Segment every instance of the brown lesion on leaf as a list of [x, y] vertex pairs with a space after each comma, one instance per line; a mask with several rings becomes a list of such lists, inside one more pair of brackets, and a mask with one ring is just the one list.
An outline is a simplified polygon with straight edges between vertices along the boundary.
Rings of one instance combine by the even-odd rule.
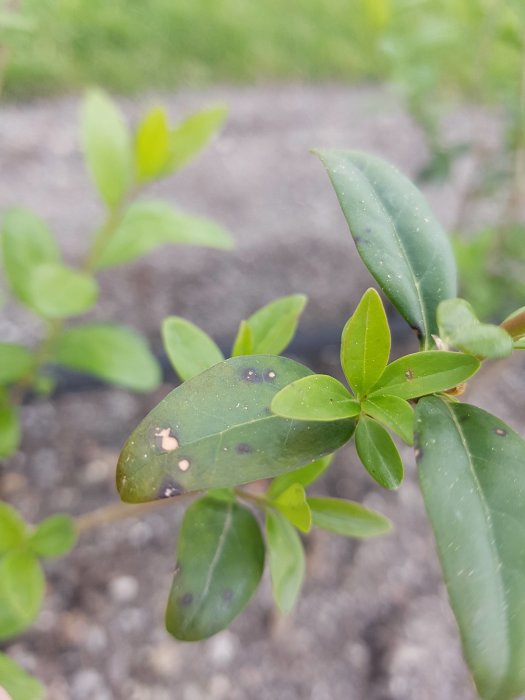
[[404, 375], [407, 380], [410, 381], [414, 379], [415, 375], [412, 369], [409, 368], [405, 371]]
[[263, 381], [263, 377], [253, 368], [246, 368], [242, 373], [242, 380], [252, 383], [259, 383]]
[[171, 434], [171, 428], [167, 427], [168, 428], [156, 428], [154, 434], [156, 438], [160, 438], [160, 448], [166, 452], [171, 452], [175, 450], [179, 447], [179, 442], [175, 436]]
[[157, 496], [159, 499], [168, 498], [181, 495], [186, 491], [182, 485], [170, 478], [166, 478], [162, 483], [158, 491]]
[[452, 396], [458, 396], [462, 395], [465, 391], [467, 387], [467, 383], [463, 382], [452, 388], [443, 392], [447, 395]]

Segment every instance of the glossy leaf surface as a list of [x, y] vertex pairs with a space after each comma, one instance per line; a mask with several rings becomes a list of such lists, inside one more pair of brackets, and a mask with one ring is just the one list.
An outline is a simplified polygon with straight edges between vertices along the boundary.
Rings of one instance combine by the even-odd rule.
[[275, 601], [279, 609], [285, 614], [289, 613], [294, 606], [301, 589], [305, 573], [305, 558], [303, 546], [296, 530], [281, 513], [269, 510], [266, 516], [266, 531], [268, 552], [273, 593]]
[[44, 689], [38, 680], [31, 676], [8, 656], [0, 652], [0, 689], [5, 689], [9, 694], [12, 700], [42, 700], [44, 697]]
[[269, 407], [273, 397], [284, 385], [311, 373], [306, 367], [286, 358], [271, 356], [251, 356], [231, 359], [216, 365], [172, 391], [142, 422], [130, 436], [120, 455], [117, 473], [117, 484], [122, 500], [132, 502], [147, 501], [191, 491], [232, 486], [274, 476], [297, 468], [332, 452], [350, 439], [356, 425], [352, 419], [325, 423], [290, 421], [271, 414]]
[[343, 329], [341, 343], [341, 364], [349, 384], [358, 396], [364, 395], [379, 379], [387, 365], [390, 353], [390, 331], [383, 305], [378, 293], [373, 289], [369, 289], [364, 295], [356, 310]]
[[333, 460], [333, 455], [328, 455], [294, 471], [283, 474], [275, 478], [272, 482], [268, 490], [268, 497], [274, 498], [284, 491], [290, 486], [295, 483], [301, 484], [305, 488], [318, 479], [326, 470], [330, 465]]
[[48, 263], [39, 266], [34, 269], [28, 289], [32, 308], [43, 317], [50, 319], [61, 319], [81, 314], [88, 310], [95, 304], [98, 294], [98, 286], [96, 280], [91, 276], [68, 267], [59, 263]]
[[380, 422], [382, 425], [395, 433], [409, 445], [413, 445], [414, 422], [415, 418], [413, 408], [407, 401], [396, 396], [382, 395], [378, 395], [362, 401], [362, 410], [368, 415]]
[[121, 265], [132, 261], [144, 255], [163, 244], [185, 244], [230, 250], [233, 246], [233, 240], [227, 231], [211, 220], [187, 214], [163, 202], [154, 200], [143, 200], [131, 205], [127, 210], [122, 221], [104, 249], [97, 262], [97, 267], [102, 268]]
[[31, 535], [28, 542], [29, 547], [33, 553], [39, 557], [46, 558], [58, 557], [66, 554], [74, 547], [76, 540], [76, 534], [74, 520], [69, 516], [62, 514], [57, 514], [47, 518], [40, 522]]
[[133, 157], [130, 136], [124, 118], [114, 102], [104, 93], [98, 90], [93, 90], [87, 93], [82, 107], [81, 120], [82, 139], [85, 156], [90, 173], [99, 193], [106, 204], [111, 208], [116, 207], [122, 199], [131, 181]]
[[181, 317], [171, 316], [164, 320], [162, 326], [162, 337], [165, 350], [173, 367], [180, 378], [185, 381], [223, 360], [223, 354], [212, 338], [193, 323]]
[[25, 347], [21, 345], [13, 343], [6, 343], [0, 342], [0, 385], [6, 385], [15, 382], [23, 377], [30, 372], [33, 366], [33, 357], [30, 351]]
[[512, 352], [513, 346], [513, 339], [503, 328], [491, 324], [481, 323], [477, 317], [471, 305], [463, 299], [452, 299], [441, 302], [438, 308], [439, 337], [450, 346], [464, 352], [472, 354], [479, 358], [500, 358], [509, 356]]
[[366, 538], [385, 534], [391, 530], [391, 523], [386, 517], [355, 502], [342, 499], [310, 497], [307, 502], [311, 509], [313, 525], [331, 532], [348, 537]]
[[396, 396], [405, 399], [409, 399], [450, 389], [470, 378], [480, 367], [479, 360], [468, 354], [439, 351], [429, 351], [407, 355], [395, 361], [388, 366], [380, 380], [372, 389], [369, 395], [374, 396], [381, 394]]
[[43, 574], [37, 559], [31, 553], [23, 551], [14, 551], [4, 554], [0, 559], [0, 599], [3, 603], [0, 607], [0, 640], [13, 636], [21, 632], [33, 622], [39, 612], [43, 599], [45, 583]]
[[177, 639], [188, 641], [204, 639], [227, 627], [246, 605], [258, 586], [264, 567], [265, 548], [259, 526], [251, 512], [236, 503], [204, 498], [192, 504], [186, 511], [181, 528], [177, 550], [177, 564], [166, 614], [166, 628]]
[[320, 150], [319, 155], [329, 174], [360, 256], [386, 295], [420, 337], [422, 347], [426, 349], [433, 346], [432, 335], [437, 333], [436, 314], [438, 304], [443, 300], [457, 295], [456, 267], [449, 240], [417, 188], [393, 166], [377, 157], [355, 151], [335, 150]]
[[325, 375], [313, 375], [301, 379], [287, 386], [276, 395], [271, 404], [271, 411], [277, 415], [297, 420], [322, 421], [332, 421], [352, 417], [358, 415], [360, 411], [360, 404], [353, 397], [343, 384], [331, 376]]
[[386, 430], [376, 421], [363, 415], [359, 421], [356, 431], [355, 442], [357, 452], [361, 461], [374, 480], [386, 489], [396, 489], [400, 484], [403, 478], [403, 465], [398, 451], [392, 439]]
[[70, 369], [88, 373], [114, 384], [137, 391], [149, 391], [157, 386], [161, 378], [159, 365], [142, 337], [127, 328], [100, 324], [88, 324], [67, 329], [59, 338], [56, 348], [56, 359], [59, 364]]
[[57, 244], [51, 232], [43, 220], [26, 210], [16, 208], [9, 211], [3, 219], [1, 240], [3, 261], [6, 278], [14, 294], [25, 304], [30, 305], [32, 300], [29, 288], [33, 271], [37, 266], [47, 263], [59, 262], [60, 256]]
[[509, 700], [525, 693], [525, 610], [523, 588], [525, 577], [525, 550], [523, 545], [525, 534], [525, 441], [502, 421], [480, 409], [466, 404], [453, 404], [435, 397], [428, 397], [418, 402], [416, 436], [418, 473], [427, 511], [432, 525], [451, 603], [460, 629], [465, 655], [481, 696], [487, 700]]

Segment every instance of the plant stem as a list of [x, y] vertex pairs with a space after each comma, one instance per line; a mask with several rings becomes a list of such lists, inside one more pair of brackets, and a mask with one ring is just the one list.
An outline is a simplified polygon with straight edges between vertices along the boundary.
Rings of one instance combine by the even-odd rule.
[[502, 323], [501, 327], [505, 330], [515, 339], [519, 338], [525, 335], [525, 311], [521, 311], [507, 320]]

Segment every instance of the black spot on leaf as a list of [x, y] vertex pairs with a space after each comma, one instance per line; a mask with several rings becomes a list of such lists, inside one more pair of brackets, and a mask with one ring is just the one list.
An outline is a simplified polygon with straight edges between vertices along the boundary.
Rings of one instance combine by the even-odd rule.
[[252, 452], [253, 450], [252, 446], [246, 443], [239, 443], [236, 447], [236, 451], [240, 454], [247, 454]]
[[252, 383], [259, 383], [263, 381], [263, 377], [259, 374], [258, 374], [256, 370], [252, 368], [248, 368], [243, 371], [242, 376], [243, 380]]
[[193, 601], [193, 596], [190, 592], [186, 593], [178, 599], [178, 602], [181, 607], [188, 607]]
[[182, 494], [185, 490], [183, 486], [177, 482], [170, 478], [166, 478], [162, 483], [158, 491], [157, 497], [160, 499], [174, 497]]

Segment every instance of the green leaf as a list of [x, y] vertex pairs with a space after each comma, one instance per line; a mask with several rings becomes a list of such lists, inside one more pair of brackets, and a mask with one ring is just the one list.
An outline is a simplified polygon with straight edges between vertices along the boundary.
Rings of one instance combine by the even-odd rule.
[[521, 338], [515, 341], [513, 345], [514, 349], [520, 350], [524, 350], [525, 348], [525, 337], [523, 338]]
[[283, 515], [276, 511], [268, 510], [266, 517], [266, 530], [267, 544], [273, 593], [275, 601], [280, 610], [285, 614], [289, 613], [294, 606], [301, 589], [305, 573], [305, 559], [303, 546], [296, 530]]
[[28, 286], [28, 292], [31, 302], [31, 307], [42, 316], [49, 319], [62, 319], [81, 314], [87, 311], [95, 304], [98, 294], [98, 286], [96, 281], [91, 275], [77, 271], [59, 263], [47, 263], [38, 266], [33, 270], [31, 280]]
[[374, 480], [386, 489], [396, 489], [400, 484], [403, 478], [403, 465], [398, 451], [392, 439], [386, 430], [374, 420], [363, 415], [358, 422], [355, 437], [356, 450], [361, 461]]
[[401, 358], [388, 365], [381, 379], [372, 389], [370, 395], [375, 397], [380, 394], [396, 396], [405, 399], [409, 399], [450, 389], [464, 382], [478, 370], [480, 366], [479, 360], [470, 355], [440, 351], [428, 351], [408, 355]]
[[167, 114], [163, 107], [154, 107], [145, 115], [138, 128], [135, 141], [135, 165], [139, 181], [144, 182], [161, 176], [164, 172], [169, 158], [170, 140], [170, 132]]
[[29, 289], [34, 269], [40, 265], [47, 263], [54, 263], [60, 261], [60, 256], [57, 244], [52, 234], [45, 223], [38, 217], [25, 209], [12, 209], [4, 216], [1, 239], [3, 260], [6, 278], [13, 292], [19, 300], [27, 305], [31, 305], [32, 299]]
[[27, 538], [27, 527], [25, 522], [14, 508], [5, 502], [0, 501], [0, 555], [10, 550], [15, 549], [23, 545]]
[[128, 502], [142, 502], [199, 490], [233, 486], [275, 476], [302, 466], [332, 452], [349, 440], [354, 432], [355, 423], [352, 419], [325, 423], [294, 422], [272, 415], [269, 410], [273, 396], [283, 387], [300, 377], [311, 374], [307, 367], [286, 358], [270, 356], [237, 357], [220, 363], [176, 388], [145, 418], [128, 439], [120, 455], [117, 470], [117, 483], [121, 498]]
[[38, 614], [42, 603], [45, 585], [44, 577], [37, 559], [30, 552], [16, 551], [5, 553], [0, 560], [0, 599], [3, 603], [0, 607], [0, 640], [19, 634], [31, 624]]
[[172, 316], [164, 320], [162, 326], [162, 337], [165, 350], [175, 371], [183, 381], [187, 380], [216, 364], [224, 359], [223, 354], [212, 338], [194, 324], [180, 317]]
[[465, 655], [481, 696], [487, 700], [509, 700], [525, 693], [525, 607], [523, 603], [523, 583], [525, 579], [525, 550], [523, 546], [525, 531], [525, 441], [502, 421], [480, 409], [466, 404], [453, 404], [434, 396], [419, 401], [416, 411], [416, 453], [419, 477], [426, 508], [432, 525], [450, 599], [460, 630]]
[[378, 395], [363, 401], [361, 407], [364, 412], [398, 435], [405, 442], [411, 446], [413, 443], [414, 421], [414, 411], [410, 404], [406, 401], [396, 396], [382, 395]]
[[74, 546], [77, 538], [74, 521], [70, 516], [62, 514], [57, 514], [47, 518], [39, 523], [29, 539], [28, 543], [32, 552], [39, 557], [48, 558], [63, 556], [69, 552]]
[[284, 491], [275, 498], [274, 503], [275, 507], [297, 528], [306, 534], [310, 531], [312, 522], [312, 516], [306, 498], [304, 487], [298, 483], [293, 483]]
[[418, 189], [394, 167], [377, 157], [353, 151], [337, 150], [323, 150], [318, 153], [328, 172], [361, 258], [386, 295], [420, 337], [422, 348], [427, 349], [433, 346], [432, 335], [437, 333], [436, 314], [438, 304], [445, 299], [457, 296], [456, 267], [449, 241]]
[[339, 381], [329, 375], [312, 375], [300, 379], [282, 389], [273, 399], [271, 405], [272, 412], [282, 417], [297, 420], [320, 421], [332, 421], [352, 417], [358, 415], [360, 411], [360, 405]]
[[44, 688], [40, 682], [28, 674], [16, 663], [5, 654], [0, 653], [0, 689], [4, 689], [10, 696], [12, 700], [42, 700], [44, 697]]
[[6, 396], [0, 395], [0, 458], [4, 459], [15, 453], [19, 446], [21, 438], [21, 430], [19, 416], [17, 407], [9, 402]]
[[272, 354], [279, 355], [284, 351], [294, 337], [300, 317], [307, 303], [307, 297], [301, 293], [277, 299], [273, 301], [256, 311], [247, 321], [253, 335], [253, 352], [257, 354]]
[[290, 486], [295, 483], [302, 484], [305, 488], [309, 485], [317, 480], [326, 470], [330, 465], [333, 460], [333, 455], [328, 455], [294, 471], [283, 474], [275, 478], [271, 483], [267, 492], [268, 498], [275, 498]]
[[463, 299], [451, 299], [440, 302], [437, 313], [440, 338], [450, 346], [467, 353], [474, 355], [479, 358], [499, 358], [508, 356], [512, 353], [513, 345], [512, 337], [502, 328], [496, 325], [481, 323], [477, 317], [471, 305]]
[[172, 132], [170, 140], [169, 156], [167, 169], [172, 172], [181, 168], [192, 159], [205, 147], [221, 128], [227, 114], [227, 110], [222, 104], [214, 107], [195, 113], [185, 120]]
[[348, 537], [366, 538], [385, 534], [391, 530], [391, 523], [386, 517], [357, 503], [348, 500], [333, 498], [315, 498], [307, 498], [312, 514], [312, 522], [314, 526]]
[[132, 204], [127, 210], [121, 222], [105, 247], [97, 263], [98, 269], [125, 264], [142, 256], [163, 244], [184, 244], [229, 250], [233, 248], [232, 238], [226, 230], [210, 220], [186, 214], [163, 202], [152, 200], [144, 200]]
[[122, 114], [113, 101], [105, 94], [98, 90], [93, 90], [87, 93], [82, 107], [81, 122], [83, 147], [89, 171], [102, 199], [111, 209], [119, 205], [131, 182], [133, 157], [130, 135]]
[[372, 288], [365, 293], [352, 317], [348, 321], [343, 329], [341, 343], [341, 364], [350, 385], [358, 396], [364, 395], [380, 378], [388, 362], [390, 351], [390, 331], [385, 311], [379, 294]]
[[177, 550], [177, 565], [166, 613], [166, 625], [168, 632], [178, 639], [186, 641], [193, 641], [207, 638], [228, 626], [247, 604], [258, 586], [264, 567], [265, 548], [258, 523], [250, 511], [235, 503], [229, 503], [209, 498], [204, 498], [192, 504], [186, 511], [181, 528]]
[[0, 342], [0, 385], [6, 385], [17, 381], [31, 372], [34, 363], [32, 354], [28, 349], [21, 345], [12, 343], [6, 343]]
[[64, 330], [57, 343], [55, 359], [60, 365], [76, 371], [85, 372], [111, 383], [136, 391], [150, 391], [158, 385], [161, 379], [160, 367], [142, 337], [129, 329], [123, 327], [100, 324], [88, 324]]
[[237, 335], [232, 348], [231, 356], [234, 357], [252, 354], [254, 353], [254, 348], [253, 335], [250, 327], [247, 321], [243, 320], [239, 327]]

